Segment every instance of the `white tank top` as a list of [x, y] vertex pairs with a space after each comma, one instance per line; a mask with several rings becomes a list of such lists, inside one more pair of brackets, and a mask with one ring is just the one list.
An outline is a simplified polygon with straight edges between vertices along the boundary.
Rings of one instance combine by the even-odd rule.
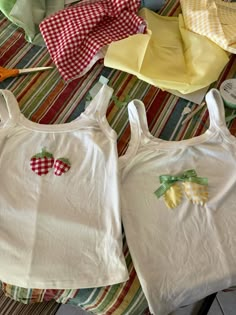
[[224, 114], [224, 106], [218, 90], [212, 89], [206, 96], [210, 119], [209, 129], [203, 134], [188, 140], [176, 141], [166, 141], [153, 137], [148, 129], [144, 105], [140, 100], [134, 100], [128, 105], [129, 117], [131, 128], [131, 138], [129, 147], [125, 155], [120, 158], [122, 209], [122, 218], [129, 248], [140, 281], [152, 313], [158, 315], [166, 315], [181, 306], [192, 303], [212, 293], [229, 287], [236, 284], [236, 139], [230, 133], [226, 126]]
[[69, 123], [53, 125], [44, 125], [30, 121], [21, 114], [16, 99], [10, 91], [4, 90], [0, 91], [0, 249], [0, 279], [4, 282], [22, 287], [37, 288], [54, 288], [58, 289], [98, 287], [122, 282], [128, 280], [128, 273], [122, 251], [122, 240], [120, 210], [117, 151], [116, 143], [117, 135], [110, 127], [106, 119], [106, 111], [113, 90], [105, 85], [86, 109], [77, 119]]

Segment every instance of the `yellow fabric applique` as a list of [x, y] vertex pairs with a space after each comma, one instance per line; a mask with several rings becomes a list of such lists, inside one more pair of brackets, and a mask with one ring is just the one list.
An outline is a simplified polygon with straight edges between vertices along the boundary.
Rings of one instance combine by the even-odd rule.
[[165, 193], [163, 197], [164, 197], [164, 199], [165, 203], [168, 208], [172, 209], [176, 207], [181, 203], [183, 194], [181, 189], [180, 185], [176, 183], [177, 184], [173, 184]]
[[163, 175], [159, 176], [160, 181], [161, 185], [159, 187], [154, 193], [159, 199], [162, 195], [163, 196], [165, 203], [167, 207], [172, 209], [176, 207], [180, 204], [182, 200], [183, 192], [184, 191], [187, 198], [194, 204], [203, 206], [208, 199], [208, 179], [205, 177], [199, 177], [194, 169], [185, 171], [181, 174], [177, 175]]
[[185, 193], [187, 197], [192, 203], [201, 205], [202, 206], [205, 204], [208, 199], [208, 187], [203, 185], [200, 185], [196, 183], [192, 182], [185, 182], [181, 184], [183, 184]]

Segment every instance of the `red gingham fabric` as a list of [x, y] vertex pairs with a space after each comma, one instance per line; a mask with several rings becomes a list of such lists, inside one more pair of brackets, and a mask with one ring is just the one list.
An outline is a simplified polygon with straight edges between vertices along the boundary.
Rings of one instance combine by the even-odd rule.
[[85, 74], [94, 63], [93, 60], [96, 54], [98, 59], [102, 57], [97, 55], [101, 48], [114, 41], [122, 39], [134, 34], [145, 31], [145, 23], [143, 19], [136, 14], [140, 5], [141, 0], [84, 0], [75, 5], [66, 8], [47, 18], [41, 22], [40, 29], [51, 57], [65, 81], [72, 80]]
[[53, 166], [54, 162], [54, 158], [45, 157], [41, 158], [43, 157], [35, 158], [37, 157], [33, 158], [32, 158], [30, 162], [31, 169], [38, 175], [40, 176], [45, 175], [48, 173]]
[[54, 164], [54, 173], [55, 175], [60, 176], [65, 173], [70, 169], [70, 165], [59, 159], [57, 159]]

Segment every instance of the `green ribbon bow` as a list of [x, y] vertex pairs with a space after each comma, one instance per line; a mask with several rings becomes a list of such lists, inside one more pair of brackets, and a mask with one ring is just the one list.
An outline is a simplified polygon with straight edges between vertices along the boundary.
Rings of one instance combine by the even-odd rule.
[[208, 179], [204, 177], [198, 177], [196, 171], [192, 169], [193, 170], [188, 170], [186, 171], [182, 174], [178, 176], [166, 175], [162, 175], [159, 177], [161, 185], [158, 189], [154, 192], [157, 197], [160, 198], [174, 183], [179, 181], [184, 182], [192, 182], [197, 183], [201, 185], [208, 185]]

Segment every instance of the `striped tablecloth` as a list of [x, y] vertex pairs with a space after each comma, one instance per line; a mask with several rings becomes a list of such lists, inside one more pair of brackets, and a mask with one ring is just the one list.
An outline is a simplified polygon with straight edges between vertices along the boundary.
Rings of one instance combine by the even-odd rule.
[[[202, 134], [208, 127], [208, 113], [205, 107], [187, 123], [183, 125], [181, 123], [185, 117], [181, 114], [186, 106], [192, 109], [199, 106], [188, 101], [161, 90], [142, 81], [133, 76], [123, 72], [106, 68], [102, 63], [97, 63], [86, 75], [69, 83], [64, 82], [56, 68], [51, 71], [25, 75], [15, 78], [9, 78], [0, 84], [0, 89], [10, 89], [17, 98], [22, 113], [28, 118], [35, 122], [48, 124], [68, 122], [79, 116], [84, 109], [88, 92], [102, 75], [109, 79], [109, 84], [114, 90], [114, 95], [120, 102], [111, 101], [107, 114], [108, 121], [118, 134], [118, 151], [121, 156], [126, 150], [130, 135], [127, 112], [127, 103], [121, 103], [125, 100], [136, 98], [140, 99], [145, 103], [149, 127], [152, 134], [166, 140], [176, 140], [187, 139]], [[140, 315], [149, 314], [147, 304], [134, 269], [130, 255], [124, 237], [124, 251], [130, 275], [130, 279], [126, 283], [102, 288], [74, 290], [52, 290], [26, 289], [17, 287], [4, 283], [0, 283], [5, 294], [16, 300], [26, 304], [43, 301], [55, 300], [60, 303], [70, 303], [81, 307], [95, 314], [108, 315]], [[11, 68], [23, 68], [53, 65], [46, 48], [34, 46], [25, 41], [23, 32], [0, 14], [0, 66]], [[211, 85], [218, 88], [222, 81], [228, 78], [236, 77], [236, 57], [232, 55], [229, 62], [221, 74], [217, 82]], [[181, 11], [179, 0], [168, 0], [165, 6], [159, 13], [167, 16], [177, 15]], [[236, 134], [236, 119], [228, 123], [232, 134]], [[234, 110], [226, 109], [226, 116], [234, 114]]]

